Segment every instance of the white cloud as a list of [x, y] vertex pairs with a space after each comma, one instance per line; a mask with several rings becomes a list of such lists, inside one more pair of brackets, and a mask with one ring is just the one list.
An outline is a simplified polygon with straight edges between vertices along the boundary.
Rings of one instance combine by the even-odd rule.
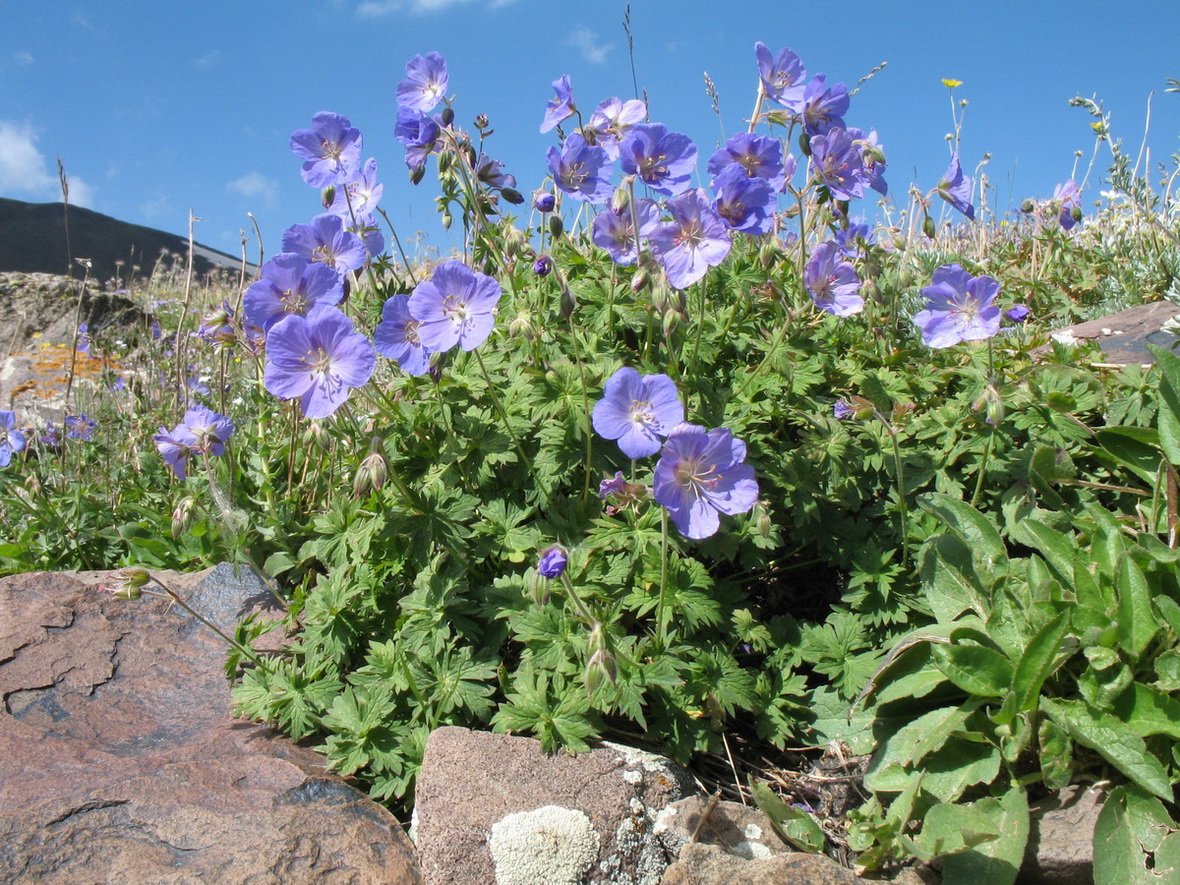
[[268, 208], [274, 204], [278, 184], [273, 180], [257, 172], [250, 172], [226, 184], [226, 190], [248, 198], [260, 198]]
[[[36, 146], [37, 137], [31, 125], [0, 120], [0, 192], [8, 193], [45, 201], [61, 200], [60, 184], [55, 168], [51, 171], [46, 159]], [[90, 207], [93, 203], [93, 189], [81, 178], [67, 174], [68, 187], [70, 204]]]
[[[460, 4], [474, 2], [471, 0], [363, 0], [357, 6], [357, 15], [361, 18], [373, 18], [386, 16], [403, 10], [413, 13], [426, 13], [439, 12]], [[473, 0], [476, 2], [484, 3], [494, 10], [518, 1], [516, 0]]]
[[607, 55], [614, 45], [613, 43], [603, 43], [596, 32], [583, 25], [578, 25], [569, 37], [569, 43], [580, 51], [583, 57], [589, 62], [595, 64], [601, 64], [605, 62]]
[[34, 61], [34, 57], [31, 51], [24, 50], [20, 51], [17, 51], [12, 54], [12, 59], [16, 64], [23, 65], [31, 65]]

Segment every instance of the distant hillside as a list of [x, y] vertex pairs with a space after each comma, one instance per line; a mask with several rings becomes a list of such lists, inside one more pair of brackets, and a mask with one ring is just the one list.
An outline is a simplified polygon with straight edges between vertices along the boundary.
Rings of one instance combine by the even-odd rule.
[[[129, 268], [139, 267], [134, 276], [148, 277], [164, 251], [187, 257], [188, 244], [185, 238], [154, 229], [124, 222], [81, 207], [70, 206], [68, 210], [69, 234], [69, 254], [67, 250], [63, 209], [61, 202], [34, 204], [0, 197], [0, 272], [12, 271], [71, 275], [69, 255], [92, 260], [91, 278], [101, 283], [118, 276], [126, 282]], [[198, 276], [220, 267], [238, 270], [241, 259], [195, 243], [194, 268]], [[78, 278], [83, 270], [75, 264], [72, 275]]]

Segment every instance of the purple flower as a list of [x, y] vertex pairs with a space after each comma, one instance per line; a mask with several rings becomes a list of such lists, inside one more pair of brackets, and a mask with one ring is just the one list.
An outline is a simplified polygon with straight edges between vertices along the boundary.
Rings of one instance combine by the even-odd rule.
[[808, 293], [817, 308], [838, 317], [844, 317], [860, 313], [864, 307], [864, 300], [859, 293], [861, 282], [852, 264], [843, 260], [837, 244], [833, 242], [826, 242], [817, 246], [813, 251], [804, 270], [804, 279]]
[[261, 270], [261, 277], [248, 288], [244, 297], [244, 313], [248, 322], [266, 330], [290, 314], [304, 315], [314, 305], [334, 305], [343, 298], [343, 287], [340, 276], [330, 267], [321, 263], [311, 263], [303, 256], [291, 253], [280, 253], [265, 263]]
[[1017, 304], [1004, 312], [1004, 317], [1015, 323], [1022, 323], [1026, 321], [1031, 313], [1030, 309], [1025, 305], [1021, 304]]
[[405, 66], [407, 79], [400, 81], [396, 88], [396, 98], [398, 106], [429, 114], [445, 97], [448, 86], [448, 74], [445, 60], [441, 54], [431, 51], [424, 56], [416, 55]]
[[1063, 230], [1071, 230], [1080, 219], [1082, 214], [1080, 196], [1080, 191], [1072, 178], [1056, 186], [1054, 192], [1051, 205], [1056, 208], [1058, 222]]
[[516, 184], [515, 176], [502, 172], [503, 165], [501, 161], [491, 159], [485, 154], [481, 152], [475, 165], [475, 175], [478, 180], [492, 187], [501, 188], [515, 188]]
[[836, 419], [841, 420], [845, 420], [856, 416], [857, 410], [846, 401], [840, 400], [835, 403], [833, 407], [833, 414]]
[[835, 199], [842, 200], [858, 199], [863, 196], [864, 174], [862, 157], [847, 131], [842, 129], [831, 129], [825, 134], [813, 136], [810, 140], [812, 173], [817, 176]]
[[425, 166], [426, 159], [434, 150], [440, 137], [441, 131], [438, 123], [425, 113], [409, 108], [399, 107], [395, 129], [395, 136], [406, 148], [405, 162], [409, 169], [416, 172]]
[[162, 424], [159, 428], [159, 432], [152, 437], [160, 454], [167, 465], [172, 468], [180, 480], [185, 481], [188, 458], [197, 448], [197, 441], [190, 428], [182, 422], [169, 432]]
[[763, 91], [771, 99], [797, 113], [801, 110], [804, 88], [802, 83], [806, 75], [805, 69], [800, 59], [792, 50], [784, 48], [772, 57], [770, 49], [759, 41], [754, 47]]
[[[634, 265], [637, 259], [637, 242], [631, 207], [624, 207], [622, 211], [617, 213], [612, 209], [598, 213], [592, 223], [591, 240], [598, 246], [608, 252], [615, 263], [624, 266]], [[659, 222], [660, 214], [658, 206], [651, 200], [641, 198], [634, 203], [634, 217], [639, 223], [639, 238], [647, 237]]]
[[805, 131], [811, 136], [825, 134], [834, 129], [845, 129], [842, 115], [848, 110], [850, 102], [847, 87], [842, 83], [838, 83], [831, 87], [826, 86], [825, 75], [819, 73], [805, 87], [800, 111]]
[[421, 345], [418, 335], [419, 321], [413, 318], [408, 307], [409, 296], [405, 294], [396, 294], [385, 301], [381, 321], [374, 332], [374, 344], [377, 352], [398, 362], [401, 369], [411, 375], [423, 375], [429, 370], [429, 351]]
[[635, 459], [651, 455], [660, 450], [662, 438], [684, 420], [684, 410], [675, 383], [664, 374], [642, 376], [633, 368], [625, 367], [615, 372], [605, 383], [603, 398], [595, 404], [592, 414], [592, 424], [596, 432], [604, 438], [617, 440], [620, 448], [628, 458]]
[[541, 192], [536, 195], [534, 199], [534, 208], [541, 213], [545, 213], [552, 212], [556, 204], [556, 199], [554, 194], [547, 192]]
[[339, 214], [323, 213], [313, 217], [311, 224], [294, 224], [283, 233], [281, 243], [283, 253], [294, 253], [303, 257], [313, 264], [319, 263], [331, 268], [342, 277], [349, 272], [361, 269], [367, 257], [365, 245], [357, 235], [344, 229], [344, 220]]
[[784, 167], [782, 145], [777, 139], [751, 133], [739, 133], [727, 139], [726, 146], [713, 154], [706, 165], [716, 187], [716, 180], [722, 171], [734, 164], [740, 165], [748, 176], [768, 180], [775, 191], [783, 190], [786, 178]]
[[432, 278], [418, 284], [408, 302], [409, 312], [420, 324], [417, 331], [421, 344], [431, 352], [443, 352], [458, 344], [462, 350], [469, 351], [483, 343], [490, 335], [494, 325], [495, 310], [503, 292], [499, 285], [491, 276], [473, 271], [459, 260], [448, 260], [435, 268]]
[[546, 276], [553, 270], [553, 262], [551, 257], [547, 256], [540, 256], [534, 263], [534, 273], [538, 276]]
[[604, 148], [612, 161], [619, 159], [619, 144], [634, 125], [642, 121], [646, 115], [646, 105], [642, 100], [634, 99], [624, 102], [615, 96], [605, 100], [598, 105], [590, 117], [585, 133], [588, 140]]
[[861, 151], [863, 172], [862, 176], [864, 184], [884, 196], [888, 194], [888, 186], [883, 177], [887, 167], [884, 158], [883, 149], [879, 142], [877, 130], [872, 130], [866, 134], [863, 130], [850, 127], [847, 131], [857, 149]]
[[713, 535], [719, 529], [719, 514], [733, 515], [751, 510], [758, 499], [759, 491], [753, 468], [745, 464], [746, 445], [726, 428], [707, 429], [693, 424], [681, 424], [670, 432], [654, 471], [653, 493], [656, 500], [665, 507], [678, 530], [688, 538], [701, 539]]
[[214, 345], [216, 349], [233, 343], [237, 339], [233, 324], [234, 311], [227, 301], [223, 300], [220, 306], [211, 309], [202, 319], [196, 333], [199, 338]]
[[383, 185], [377, 181], [377, 164], [375, 158], [369, 158], [359, 172], [356, 178], [342, 186], [336, 188], [333, 201], [328, 210], [347, 219], [371, 214], [376, 208], [383, 194]]
[[568, 135], [561, 150], [551, 145], [547, 152], [548, 165], [556, 186], [575, 200], [597, 204], [605, 203], [613, 193], [609, 181], [611, 162], [603, 148], [588, 144], [580, 134], [575, 132]]
[[0, 468], [7, 467], [11, 461], [13, 454], [23, 451], [26, 446], [26, 439], [23, 433], [15, 429], [16, 425], [15, 414], [13, 410], [0, 410]]
[[77, 415], [65, 415], [64, 422], [67, 438], [78, 440], [84, 442], [90, 441], [93, 430], [96, 426], [96, 422], [84, 413]]
[[972, 179], [963, 174], [957, 151], [952, 156], [950, 164], [947, 171], [937, 187], [938, 195], [971, 220], [975, 218], [974, 208], [971, 203], [972, 187]]
[[714, 207], [717, 213], [731, 229], [754, 235], [769, 234], [773, 224], [773, 210], [775, 202], [775, 192], [770, 182], [760, 177], [750, 178], [743, 167], [735, 163], [728, 166], [714, 179], [715, 200]]
[[720, 264], [728, 254], [731, 247], [728, 228], [715, 211], [703, 189], [696, 188], [667, 203], [667, 210], [672, 216], [673, 222], [657, 225], [648, 236], [653, 254], [663, 267], [672, 286], [676, 288], [685, 288], [703, 277], [708, 267]]
[[663, 124], [635, 124], [621, 144], [619, 152], [621, 167], [626, 174], [635, 175], [652, 190], [663, 195], [674, 196], [683, 192], [690, 186], [697, 159], [697, 148], [688, 136], [678, 133], [669, 133]]
[[848, 228], [838, 228], [833, 235], [833, 240], [839, 248], [844, 257], [851, 260], [860, 257], [864, 254], [866, 245], [872, 241], [872, 234], [868, 225], [862, 218], [849, 223]]
[[360, 131], [352, 127], [347, 117], [327, 112], [319, 112], [313, 116], [313, 125], [311, 129], [298, 130], [291, 135], [290, 144], [292, 151], [304, 160], [301, 172], [303, 179], [312, 187], [323, 187], [335, 184], [342, 184], [352, 179], [359, 169], [362, 140]]
[[559, 578], [565, 571], [568, 561], [567, 552], [559, 545], [555, 545], [542, 552], [536, 569], [540, 575], [547, 579]]
[[572, 88], [569, 75], [564, 75], [551, 83], [556, 96], [547, 103], [544, 118], [540, 126], [540, 133], [546, 133], [553, 129], [561, 122], [575, 113], [576, 109], [572, 94]]
[[354, 331], [351, 319], [334, 307], [317, 305], [305, 316], [291, 315], [275, 324], [267, 334], [267, 362], [264, 372], [264, 383], [268, 391], [281, 399], [300, 399], [303, 415], [315, 419], [331, 416], [349, 397], [351, 389], [367, 383], [375, 367], [375, 356], [372, 343], [362, 334]]
[[927, 300], [927, 308], [914, 316], [913, 320], [921, 329], [924, 342], [931, 348], [940, 349], [965, 341], [984, 340], [996, 334], [1000, 328], [1001, 312], [993, 303], [1000, 289], [999, 281], [987, 276], [971, 277], [959, 264], [947, 264], [936, 269], [932, 276], [931, 285], [922, 289], [922, 294]]
[[380, 255], [385, 250], [385, 240], [375, 218], [370, 214], [363, 215], [357, 214], [354, 222], [346, 219], [345, 230], [359, 237], [364, 245], [368, 254], [373, 257]]
[[79, 322], [77, 330], [77, 338], [76, 349], [78, 353], [88, 353], [90, 349], [91, 339], [88, 333], [88, 324]]
[[194, 405], [187, 410], [182, 423], [191, 433], [195, 441], [194, 448], [199, 451], [205, 452], [212, 456], [220, 456], [224, 454], [224, 447], [235, 428], [231, 419], [204, 406]]

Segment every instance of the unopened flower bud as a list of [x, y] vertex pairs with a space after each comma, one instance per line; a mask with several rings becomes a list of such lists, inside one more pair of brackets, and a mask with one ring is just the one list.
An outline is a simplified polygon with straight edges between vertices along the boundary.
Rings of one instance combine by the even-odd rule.
[[440, 120], [443, 126], [449, 128], [453, 123], [455, 114], [453, 110], [450, 106], [446, 106], [440, 113]]
[[803, 156], [810, 157], [811, 153], [810, 138], [806, 132], [803, 132], [799, 134], [798, 143], [800, 151]]
[[588, 692], [592, 695], [604, 677], [613, 685], [617, 679], [617, 663], [614, 655], [609, 646], [609, 640], [600, 621], [595, 621], [591, 627], [588, 643], [589, 657], [585, 677]]
[[523, 337], [526, 341], [531, 341], [535, 339], [537, 332], [530, 312], [522, 310], [518, 316], [509, 323], [509, 333], [510, 337]]
[[770, 514], [768, 501], [763, 500], [756, 503], [755, 510], [755, 524], [758, 535], [764, 540], [770, 540], [773, 523]]
[[438, 154], [437, 164], [439, 172], [442, 173], [449, 171], [453, 164], [454, 160], [454, 155], [449, 151], [443, 151]]
[[936, 227], [933, 218], [928, 215], [927, 214], [924, 218], [922, 227], [924, 235], [932, 239], [936, 236]]
[[558, 238], [562, 235], [564, 228], [561, 217], [557, 215], [551, 215], [548, 222], [550, 233], [553, 238]]
[[668, 310], [663, 314], [662, 321], [662, 330], [665, 339], [669, 339], [674, 331], [681, 323], [682, 318], [680, 313], [675, 310]]
[[632, 276], [630, 284], [633, 293], [638, 294], [650, 284], [650, 274], [646, 268], [639, 268]]
[[388, 476], [388, 467], [384, 455], [378, 451], [373, 451], [363, 460], [357, 469], [354, 479], [354, 496], [358, 499], [363, 497], [372, 491], [379, 491], [384, 485]]
[[1081, 221], [1083, 217], [1083, 213], [1080, 206], [1074, 206], [1070, 212], [1071, 217], [1075, 223]]
[[186, 496], [178, 502], [172, 513], [171, 530], [173, 538], [178, 539], [191, 523], [197, 503], [196, 497]]
[[1026, 321], [1030, 315], [1031, 311], [1026, 305], [1021, 304], [1017, 304], [1004, 312], [1004, 316], [1012, 322], [1017, 323], [1022, 323]]
[[519, 205], [523, 203], [525, 198], [520, 192], [513, 188], [509, 187], [505, 187], [501, 189], [501, 195], [505, 201], [513, 205]]
[[782, 126], [787, 126], [791, 121], [791, 116], [789, 112], [779, 109], [775, 109], [766, 113], [765, 117], [770, 123]]
[[411, 184], [416, 185], [420, 184], [424, 177], [425, 173], [425, 166], [423, 165], [410, 170], [409, 177]]
[[538, 562], [537, 571], [543, 578], [550, 579], [559, 578], [565, 571], [568, 561], [567, 551], [560, 545], [553, 545], [542, 553]]
[[1031, 199], [1026, 199], [1021, 202], [1020, 211], [1026, 214], [1030, 214], [1034, 212], [1036, 208], [1036, 203]]
[[444, 209], [441, 216], [441, 220], [444, 230], [449, 230], [453, 222], [453, 218], [449, 210]]
[[487, 115], [483, 113], [479, 113], [475, 118], [475, 125], [477, 129], [484, 130], [488, 127], [489, 121]]
[[335, 198], [336, 189], [335, 185], [328, 185], [321, 190], [321, 204], [325, 210], [330, 209], [334, 202]]
[[545, 606], [550, 600], [550, 581], [542, 576], [535, 570], [529, 570], [525, 576], [524, 582], [526, 595], [538, 606]]
[[322, 449], [328, 450], [331, 445], [331, 440], [326, 428], [321, 421], [310, 421], [304, 435], [304, 443], [307, 445], [314, 445]]
[[763, 269], [769, 269], [773, 264], [781, 251], [777, 240], [772, 237], [767, 239], [759, 248], [758, 255], [758, 261]]
[[113, 594], [115, 599], [124, 600], [135, 600], [140, 598], [142, 589], [151, 579], [150, 573], [145, 569], [137, 567], [131, 567], [122, 569], [108, 576], [107, 581], [101, 588]]
[[538, 211], [544, 213], [552, 212], [555, 207], [556, 201], [555, 194], [544, 192], [537, 195], [534, 199], [534, 208]]
[[574, 312], [577, 306], [576, 298], [568, 286], [563, 281], [560, 300], [560, 314], [564, 320], [568, 320]]
[[629, 192], [626, 188], [620, 187], [615, 189], [610, 202], [610, 210], [617, 216], [621, 216], [623, 212], [629, 209], [630, 203], [630, 197]]
[[550, 256], [540, 256], [534, 263], [533, 267], [535, 275], [542, 276], [546, 276], [553, 270], [553, 262]]
[[973, 403], [973, 409], [984, 413], [986, 422], [993, 426], [998, 426], [1003, 420], [1005, 412], [1002, 399], [997, 389], [992, 385], [988, 385], [983, 392]]

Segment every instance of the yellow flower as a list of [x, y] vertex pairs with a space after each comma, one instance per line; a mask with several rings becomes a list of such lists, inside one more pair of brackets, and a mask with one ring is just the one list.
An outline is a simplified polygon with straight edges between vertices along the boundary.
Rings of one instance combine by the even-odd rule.
[[962, 81], [951, 79], [944, 78], [940, 81], [948, 88], [953, 89], [961, 85], [962, 85]]

